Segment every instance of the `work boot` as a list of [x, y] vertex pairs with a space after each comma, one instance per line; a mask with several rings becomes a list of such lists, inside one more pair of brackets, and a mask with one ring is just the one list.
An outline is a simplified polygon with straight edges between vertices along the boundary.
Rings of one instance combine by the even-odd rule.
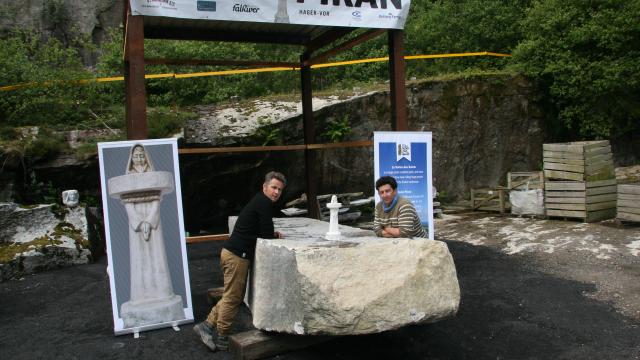
[[194, 326], [193, 329], [196, 334], [199, 335], [201, 341], [212, 351], [216, 351], [217, 349], [214, 339], [213, 334], [214, 330], [212, 326], [205, 321], [203, 321]]
[[228, 351], [229, 345], [228, 338], [227, 336], [219, 335], [215, 338], [215, 346], [220, 350], [224, 351]]

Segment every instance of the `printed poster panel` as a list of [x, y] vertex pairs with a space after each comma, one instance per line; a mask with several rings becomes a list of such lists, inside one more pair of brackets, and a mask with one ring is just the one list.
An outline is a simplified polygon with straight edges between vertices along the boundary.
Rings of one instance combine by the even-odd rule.
[[[433, 206], [432, 173], [432, 132], [374, 132], [374, 181], [383, 176], [391, 176], [395, 178], [398, 184], [398, 194], [410, 200], [414, 205], [424, 227], [428, 229], [429, 239], [434, 240]], [[376, 204], [381, 200], [376, 191], [374, 191]]]
[[207, 0], [130, 0], [132, 15], [156, 16], [191, 19], [202, 19], [244, 22], [277, 23], [307, 25], [399, 29], [403, 28], [409, 12], [410, 0], [373, 0], [369, 1], [351, 0], [255, 0], [233, 1]]
[[99, 143], [98, 147], [105, 229], [107, 243], [108, 267], [115, 335], [138, 332], [194, 322], [188, 270], [176, 139], [161, 139]]

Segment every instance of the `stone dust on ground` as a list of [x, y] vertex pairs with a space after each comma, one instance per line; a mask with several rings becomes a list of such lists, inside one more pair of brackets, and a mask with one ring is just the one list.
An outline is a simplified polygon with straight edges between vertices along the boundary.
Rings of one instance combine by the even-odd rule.
[[[447, 216], [436, 222], [436, 238], [447, 243], [455, 261], [461, 290], [460, 309], [455, 317], [432, 324], [413, 326], [371, 335], [347, 336], [316, 346], [274, 357], [282, 359], [640, 359], [640, 290], [640, 227], [609, 222], [588, 224], [573, 221], [539, 220], [475, 213]], [[104, 257], [95, 263], [27, 276], [21, 280], [0, 282], [0, 359], [231, 359], [228, 352], [211, 353], [199, 342], [189, 325], [183, 325], [178, 333], [169, 328], [146, 332], [137, 340], [130, 335], [114, 337], [106, 263]], [[223, 284], [219, 264], [220, 242], [189, 244], [188, 255], [193, 307], [196, 321], [202, 320], [211, 308], [206, 299], [206, 289]], [[243, 308], [233, 329], [238, 332], [250, 328], [250, 314]]]

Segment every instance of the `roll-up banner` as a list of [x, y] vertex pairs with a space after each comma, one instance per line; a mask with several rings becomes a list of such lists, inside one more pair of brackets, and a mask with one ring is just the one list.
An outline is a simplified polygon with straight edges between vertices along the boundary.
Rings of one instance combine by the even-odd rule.
[[409, 12], [410, 0], [251, 0], [237, 1], [215, 0], [130, 0], [132, 15], [157, 16], [188, 19], [201, 19], [242, 22], [277, 23], [285, 23], [301, 25], [309, 25], [397, 29], [403, 28]]
[[[428, 231], [429, 239], [434, 240], [433, 203], [432, 176], [432, 132], [374, 132], [374, 181], [383, 176], [391, 176], [395, 178], [398, 184], [398, 194], [403, 197], [409, 199], [415, 206], [422, 224]], [[376, 204], [381, 200], [375, 190]]]

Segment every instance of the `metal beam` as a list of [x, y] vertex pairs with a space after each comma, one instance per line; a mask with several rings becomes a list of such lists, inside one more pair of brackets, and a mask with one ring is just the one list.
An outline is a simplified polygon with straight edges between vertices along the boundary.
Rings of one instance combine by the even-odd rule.
[[278, 33], [231, 31], [210, 30], [195, 28], [178, 28], [164, 27], [162, 28], [151, 26], [145, 28], [145, 38], [150, 39], [185, 40], [208, 41], [233, 42], [243, 42], [262, 43], [292, 45], [305, 45], [310, 41], [310, 37], [306, 35], [298, 35], [294, 34]]
[[172, 59], [148, 58], [144, 60], [146, 65], [180, 65], [203, 66], [236, 66], [251, 67], [255, 66], [278, 67], [288, 67], [290, 68], [299, 67], [299, 63], [293, 62], [256, 61], [248, 60], [210, 60], [188, 59]]
[[127, 139], [147, 139], [147, 124], [146, 101], [144, 60], [144, 41], [143, 18], [140, 16], [132, 16], [130, 10], [127, 14], [125, 30], [124, 62], [125, 68], [124, 76], [125, 80], [126, 102], [125, 107], [126, 119]]
[[[305, 145], [315, 143], [315, 127], [313, 115], [312, 94], [311, 69], [309, 65], [304, 65], [308, 60], [308, 54], [306, 53], [301, 56], [301, 85], [302, 103], [304, 138]], [[317, 155], [315, 151], [306, 148], [305, 153], [305, 169], [307, 193], [307, 200], [308, 214], [310, 218], [320, 219], [320, 213], [317, 200], [317, 188], [316, 163]]]
[[309, 65], [317, 64], [324, 62], [329, 58], [336, 55], [341, 52], [348, 50], [364, 42], [374, 38], [384, 33], [387, 30], [373, 29], [375, 30], [370, 30], [363, 33], [323, 53], [308, 60]]
[[356, 28], [334, 28], [313, 39], [312, 39], [306, 47], [306, 51], [310, 54], [324, 47], [356, 30]]
[[401, 30], [388, 30], [389, 73], [390, 77], [391, 112], [392, 120], [391, 128], [396, 131], [408, 131], [406, 103], [405, 74], [405, 63], [403, 55], [404, 51], [404, 32]]

